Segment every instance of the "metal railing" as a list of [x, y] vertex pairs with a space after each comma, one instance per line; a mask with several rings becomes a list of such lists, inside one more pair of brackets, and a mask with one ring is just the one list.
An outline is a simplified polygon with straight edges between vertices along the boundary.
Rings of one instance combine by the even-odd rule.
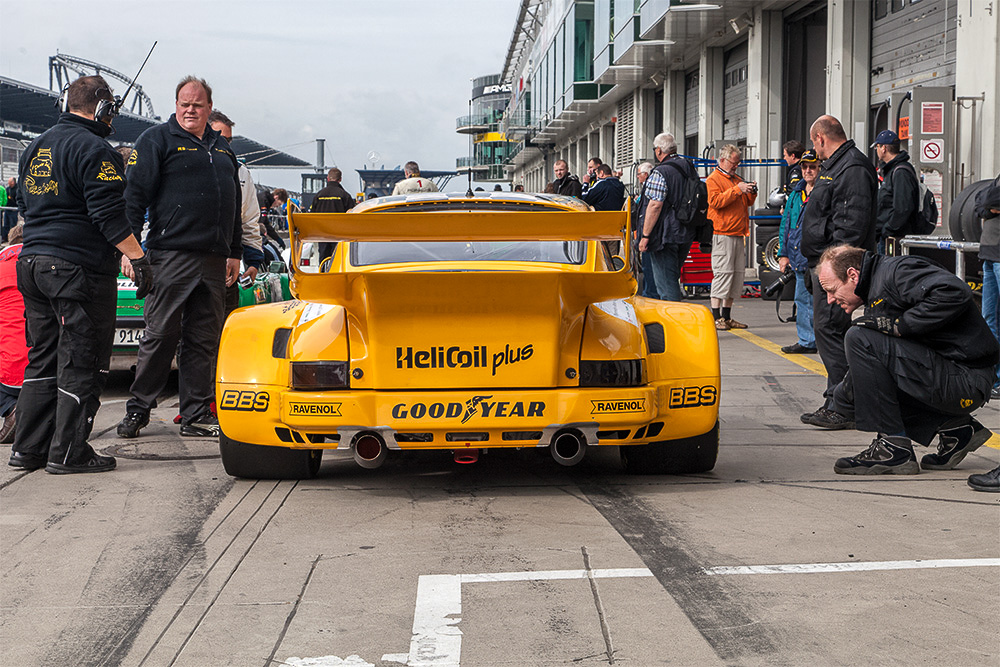
[[978, 242], [957, 242], [948, 237], [924, 236], [926, 237], [904, 237], [898, 241], [904, 255], [909, 255], [909, 248], [926, 248], [946, 250], [955, 250], [955, 275], [965, 281], [965, 261], [964, 252], [978, 253], [980, 246]]

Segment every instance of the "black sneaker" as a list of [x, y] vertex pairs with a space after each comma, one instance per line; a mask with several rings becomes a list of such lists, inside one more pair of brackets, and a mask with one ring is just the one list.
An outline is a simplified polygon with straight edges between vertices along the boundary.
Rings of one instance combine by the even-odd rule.
[[180, 435], [191, 437], [219, 437], [221, 430], [217, 418], [209, 413], [202, 417], [196, 419], [188, 424], [182, 424], [180, 428]]
[[117, 433], [119, 437], [126, 438], [137, 438], [140, 430], [149, 424], [149, 414], [140, 412], [128, 412], [117, 427]]
[[30, 471], [45, 467], [48, 459], [44, 456], [32, 454], [15, 452], [13, 450], [8, 465], [11, 467]]
[[817, 353], [817, 348], [804, 346], [797, 342], [796, 343], [781, 348], [782, 353], [787, 354], [813, 354]]
[[972, 488], [977, 491], [1000, 493], [1000, 466], [991, 471], [983, 474], [974, 474], [969, 476], [968, 481], [968, 485]]
[[949, 470], [955, 468], [967, 455], [982, 446], [992, 435], [991, 431], [973, 418], [969, 424], [959, 427], [940, 431], [938, 435], [937, 454], [925, 454], [921, 460], [921, 466], [926, 469], [937, 470]]
[[45, 467], [45, 471], [52, 474], [96, 473], [110, 471], [116, 469], [116, 458], [109, 456], [102, 456], [95, 453], [90, 459], [83, 463], [77, 464], [62, 464], [49, 462]]
[[807, 422], [804, 414], [803, 418], [803, 422], [829, 430], [854, 429], [856, 421], [842, 414], [826, 408], [822, 408], [811, 415]]
[[818, 409], [818, 410], [800, 415], [800, 420], [802, 423], [812, 425], [812, 419], [819, 413], [826, 409], [822, 407]]
[[888, 474], [905, 474], [910, 475], [919, 473], [920, 469], [909, 439], [904, 437], [886, 436], [879, 434], [868, 448], [856, 456], [838, 459], [835, 463], [834, 470], [835, 474], [865, 475]]

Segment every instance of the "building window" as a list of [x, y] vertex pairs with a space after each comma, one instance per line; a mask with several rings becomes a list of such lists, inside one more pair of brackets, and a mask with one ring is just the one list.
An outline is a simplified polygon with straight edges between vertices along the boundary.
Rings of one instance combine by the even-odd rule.
[[879, 20], [885, 18], [888, 13], [888, 8], [889, 0], [875, 0], [874, 5], [874, 16], [875, 20]]

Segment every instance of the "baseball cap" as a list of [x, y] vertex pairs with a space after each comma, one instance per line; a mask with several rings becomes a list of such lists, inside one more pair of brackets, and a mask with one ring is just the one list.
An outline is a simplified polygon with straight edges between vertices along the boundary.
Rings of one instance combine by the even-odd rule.
[[806, 149], [800, 158], [800, 162], [814, 163], [819, 162], [818, 157], [814, 149]]
[[874, 142], [870, 147], [874, 147], [878, 145], [886, 145], [899, 142], [899, 138], [897, 134], [890, 130], [884, 130], [878, 134]]

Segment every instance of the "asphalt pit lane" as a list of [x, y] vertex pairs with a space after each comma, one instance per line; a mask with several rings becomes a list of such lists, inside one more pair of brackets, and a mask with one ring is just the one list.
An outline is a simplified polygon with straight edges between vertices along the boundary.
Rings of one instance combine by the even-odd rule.
[[186, 460], [215, 459], [220, 458], [218, 439], [212, 438], [184, 438], [180, 439], [175, 436], [167, 438], [143, 438], [139, 441], [120, 444], [107, 447], [100, 451], [104, 454], [126, 459], [167, 461]]

